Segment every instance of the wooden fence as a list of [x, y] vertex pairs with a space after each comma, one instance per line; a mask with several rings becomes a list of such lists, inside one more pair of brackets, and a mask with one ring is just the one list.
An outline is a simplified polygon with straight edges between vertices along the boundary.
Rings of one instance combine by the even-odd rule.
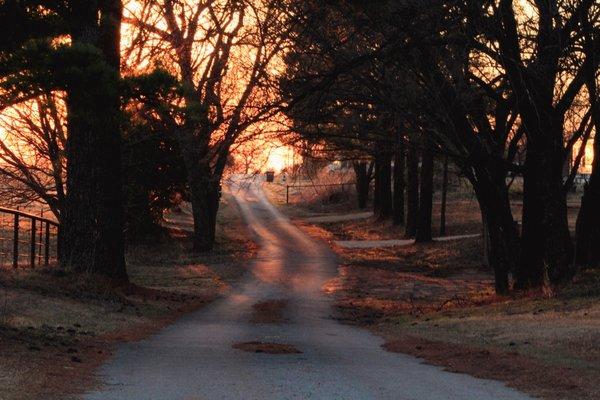
[[18, 210], [0, 207], [0, 267], [28, 267], [32, 268], [51, 265], [57, 262], [60, 251], [58, 237], [59, 224], [55, 221], [47, 218]]

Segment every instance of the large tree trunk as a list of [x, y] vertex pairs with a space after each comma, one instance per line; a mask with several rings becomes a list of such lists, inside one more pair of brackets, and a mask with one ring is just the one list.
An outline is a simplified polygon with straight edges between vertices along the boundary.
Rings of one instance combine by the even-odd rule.
[[404, 209], [405, 205], [404, 199], [405, 193], [405, 163], [404, 146], [403, 141], [399, 138], [394, 156], [393, 187], [393, 225], [402, 225], [405, 221], [405, 211]]
[[380, 211], [381, 206], [380, 191], [380, 182], [378, 166], [376, 160], [374, 163], [374, 174], [373, 200], [373, 211], [374, 215], [378, 215]]
[[419, 207], [419, 157], [417, 145], [414, 140], [410, 140], [406, 155], [407, 171], [406, 204], [406, 218], [405, 233], [406, 237], [413, 237], [416, 235], [417, 225], [417, 219]]
[[440, 219], [439, 236], [446, 236], [446, 215], [447, 203], [448, 181], [448, 158], [449, 157], [445, 156], [443, 166], [442, 188], [441, 199], [440, 215]]
[[357, 200], [359, 209], [366, 209], [367, 207], [368, 200], [370, 188], [371, 172], [368, 170], [370, 169], [366, 161], [353, 161], [353, 166], [355, 174], [356, 183], [355, 183], [357, 195]]
[[[596, 267], [600, 266], [600, 174], [598, 162], [594, 161], [593, 171], [589, 181], [584, 187], [584, 193], [582, 197], [580, 210], [577, 218], [576, 233], [576, 260], [578, 265]], [[595, 154], [599, 155], [594, 158], [596, 159], [600, 158], [600, 154], [595, 143]], [[600, 143], [600, 137], [595, 141]]]
[[483, 239], [488, 241], [487, 262], [493, 268], [495, 277], [495, 289], [498, 294], [506, 294], [509, 290], [509, 273], [516, 270], [519, 258], [519, 241], [517, 228], [513, 218], [506, 184], [502, 178], [494, 180], [484, 171], [480, 171], [476, 178], [472, 181], [480, 207], [486, 234]]
[[121, 143], [119, 78], [120, 25], [122, 6], [120, 1], [105, 1], [99, 6], [91, 2], [71, 2], [71, 37], [73, 48], [83, 50], [91, 46], [100, 50], [101, 56], [97, 59], [82, 57], [82, 64], [67, 91], [68, 116], [67, 169], [67, 193], [61, 227], [61, 263], [71, 270], [103, 275], [115, 281], [127, 281], [124, 256], [122, 182], [121, 172]]
[[[561, 54], [565, 49], [562, 36], [554, 29], [555, 8], [543, 2], [537, 2], [539, 36], [539, 50], [528, 63], [514, 56], [515, 47], [518, 43], [515, 26], [516, 22], [512, 1], [500, 2], [498, 14], [503, 21], [504, 31], [499, 37], [500, 58], [516, 100], [516, 106], [527, 140], [527, 153], [525, 165], [522, 255], [517, 273], [516, 287], [523, 288], [538, 287], [544, 284], [546, 275], [552, 283], [559, 284], [570, 280], [574, 270], [572, 261], [573, 247], [568, 226], [566, 199], [566, 193], [563, 187], [563, 167], [566, 159], [564, 128], [566, 111], [572, 106], [571, 90], [565, 92], [557, 99], [556, 91], [560, 67]], [[577, 13], [586, 14], [594, 1], [583, 2]], [[577, 86], [584, 83], [578, 71], [579, 79], [574, 79], [569, 89], [579, 90]], [[586, 66], [594, 68], [595, 62], [586, 58]]]
[[[589, 181], [584, 187], [584, 193], [581, 202], [581, 207], [577, 218], [576, 233], [576, 261], [578, 265], [600, 267], [600, 133], [600, 106], [597, 101], [591, 106], [594, 107], [592, 116], [595, 127], [595, 135], [593, 147], [594, 151], [594, 159], [592, 165], [592, 171]], [[592, 77], [591, 84], [588, 84], [588, 90], [594, 98], [597, 93], [595, 82]]]
[[546, 234], [544, 258], [545, 263], [548, 267], [550, 282], [554, 284], [563, 284], [568, 282], [574, 277], [574, 265], [573, 260], [574, 252], [574, 248], [568, 223], [568, 212], [566, 194], [563, 184], [562, 171], [562, 166], [552, 176], [548, 177], [548, 181], [547, 186], [548, 190], [547, 199], [548, 203], [545, 209], [544, 222], [544, 230]]
[[381, 153], [376, 156], [375, 165], [375, 191], [374, 195], [377, 201], [375, 202], [377, 206], [374, 210], [375, 216], [379, 219], [386, 219], [391, 217], [393, 209], [392, 207], [391, 160], [391, 155], [386, 153]]
[[194, 252], [204, 252], [212, 250], [214, 246], [216, 229], [216, 221], [221, 195], [221, 177], [216, 175], [209, 165], [201, 162], [202, 156], [199, 143], [199, 136], [193, 126], [188, 127], [179, 132], [178, 138], [187, 172], [194, 227], [192, 238]]
[[521, 289], [527, 289], [543, 286], [545, 279], [544, 255], [543, 210], [543, 201], [541, 183], [538, 178], [542, 173], [538, 170], [542, 166], [533, 158], [533, 149], [528, 149], [523, 180], [522, 234], [520, 263], [516, 272], [515, 281], [516, 288]]
[[197, 252], [211, 251], [214, 247], [216, 230], [217, 215], [220, 203], [221, 193], [221, 189], [220, 180], [212, 181], [205, 176], [201, 176], [194, 177], [195, 181], [192, 187], [191, 194], [191, 199], [193, 214], [194, 225], [193, 244], [193, 250]]
[[527, 289], [539, 287], [544, 285], [547, 277], [551, 282], [556, 284], [565, 282], [571, 278], [573, 270], [572, 265], [573, 247], [568, 226], [566, 198], [566, 193], [563, 187], [563, 168], [564, 156], [561, 144], [543, 146], [539, 143], [533, 144], [530, 140], [528, 145], [524, 176], [523, 213], [523, 226], [520, 264], [516, 274], [516, 287], [520, 289]]
[[424, 148], [422, 154], [420, 181], [419, 208], [417, 218], [417, 226], [415, 238], [416, 242], [427, 242], [432, 240], [432, 221], [433, 199], [433, 186], [434, 164], [434, 159], [432, 145], [428, 134], [425, 134], [424, 141]]

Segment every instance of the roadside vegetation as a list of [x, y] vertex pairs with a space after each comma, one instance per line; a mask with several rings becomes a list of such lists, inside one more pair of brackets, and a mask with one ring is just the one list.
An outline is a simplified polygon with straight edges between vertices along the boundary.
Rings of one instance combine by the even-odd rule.
[[[445, 187], [451, 168], [469, 183], [482, 216], [488, 263], [493, 268], [495, 289], [498, 295], [569, 284], [580, 267], [597, 266], [598, 201], [590, 202], [597, 194], [598, 158], [587, 157], [597, 152], [598, 140], [592, 141], [599, 125], [598, 100], [598, 7], [594, 1], [515, 2], [516, 1], [482, 2], [342, 2], [325, 6], [311, 1], [296, 5], [305, 23], [294, 38], [294, 48], [286, 57], [287, 74], [282, 78], [282, 93], [293, 106], [286, 110], [297, 135], [293, 138], [308, 158], [347, 161], [354, 169], [358, 204], [363, 208], [373, 180], [373, 209], [376, 217], [405, 227], [405, 235], [419, 242], [432, 241], [432, 195], [436, 178]], [[574, 242], [569, 226], [567, 196], [576, 184], [585, 181]], [[511, 193], [516, 182], [522, 189], [520, 213], [513, 212]], [[325, 30], [322, 20], [336, 21]], [[586, 177], [581, 179], [581, 168], [586, 167]]]
[[167, 214], [167, 220], [178, 220], [169, 229], [145, 242], [129, 246], [127, 256], [130, 284], [116, 287], [105, 281], [87, 279], [55, 266], [44, 269], [4, 269], [0, 274], [0, 385], [3, 389], [1, 398], [6, 400], [39, 398], [60, 399], [79, 394], [95, 386], [95, 369], [110, 356], [114, 345], [124, 341], [139, 340], [155, 332], [184, 314], [198, 309], [219, 297], [228, 294], [245, 273], [254, 248], [234, 200], [226, 195], [218, 217], [217, 243], [213, 251], [200, 255], [192, 253], [192, 241], [185, 229], [189, 230], [192, 223], [191, 216], [184, 211], [172, 211]]
[[[350, 249], [337, 245], [336, 241], [353, 240], [365, 241], [394, 239], [401, 236], [403, 227], [398, 228], [389, 221], [380, 221], [374, 217], [335, 222], [312, 222], [318, 216], [347, 215], [340, 205], [351, 206], [344, 201], [323, 213], [300, 201], [283, 207], [277, 189], [265, 182], [264, 186], [271, 199], [307, 233], [330, 243], [339, 260], [338, 276], [326, 284], [323, 290], [335, 299], [335, 318], [341, 322], [366, 327], [386, 339], [384, 348], [389, 351], [410, 354], [451, 371], [465, 373], [484, 378], [501, 380], [518, 389], [548, 399], [596, 399], [599, 393], [596, 383], [600, 377], [600, 356], [597, 345], [600, 331], [600, 275], [594, 270], [583, 271], [568, 287], [534, 293], [517, 293], [507, 296], [497, 295], [494, 289], [494, 274], [483, 255], [483, 237], [465, 238], [454, 241], [407, 244], [403, 246]], [[481, 215], [470, 192], [459, 186], [448, 192], [447, 217], [447, 234], [482, 233]], [[434, 215], [439, 215], [439, 195], [434, 197]], [[435, 219], [434, 231], [439, 228], [439, 219]], [[576, 227], [573, 218], [570, 227]], [[355, 192], [350, 198], [355, 200]]]

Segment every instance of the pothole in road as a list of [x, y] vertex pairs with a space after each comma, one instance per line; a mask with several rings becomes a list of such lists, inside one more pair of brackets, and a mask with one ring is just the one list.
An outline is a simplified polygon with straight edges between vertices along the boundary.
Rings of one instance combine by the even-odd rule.
[[231, 346], [236, 349], [248, 352], [256, 353], [275, 354], [299, 354], [303, 353], [294, 346], [289, 344], [277, 343], [273, 343], [254, 341], [248, 342], [237, 343]]
[[250, 322], [260, 324], [270, 324], [283, 323], [287, 321], [284, 317], [284, 312], [289, 300], [281, 299], [274, 299], [272, 300], [267, 300], [256, 303], [252, 306], [253, 312]]

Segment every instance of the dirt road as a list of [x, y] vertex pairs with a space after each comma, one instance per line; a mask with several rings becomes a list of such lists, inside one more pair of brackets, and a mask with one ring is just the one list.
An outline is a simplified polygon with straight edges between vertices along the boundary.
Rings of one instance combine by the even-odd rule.
[[[497, 382], [476, 379], [469, 376], [443, 372], [439, 368], [423, 364], [416, 358], [386, 352], [380, 348], [381, 339], [364, 330], [338, 323], [331, 318], [330, 302], [321, 292], [322, 285], [336, 273], [335, 257], [323, 243], [318, 243], [298, 230], [267, 201], [258, 184], [247, 187], [232, 186], [232, 190], [249, 225], [254, 232], [261, 249], [245, 281], [229, 296], [200, 311], [188, 316], [154, 336], [141, 342], [121, 345], [114, 358], [100, 370], [106, 384], [101, 390], [84, 396], [89, 400], [125, 399], [129, 400], [270, 399], [392, 399], [397, 400], [485, 399], [512, 400], [529, 398]], [[232, 346], [249, 342], [284, 344], [301, 352], [292, 354], [274, 354], [247, 352]], [[265, 323], [256, 317], [253, 306], [266, 300], [283, 300], [283, 318]]]

